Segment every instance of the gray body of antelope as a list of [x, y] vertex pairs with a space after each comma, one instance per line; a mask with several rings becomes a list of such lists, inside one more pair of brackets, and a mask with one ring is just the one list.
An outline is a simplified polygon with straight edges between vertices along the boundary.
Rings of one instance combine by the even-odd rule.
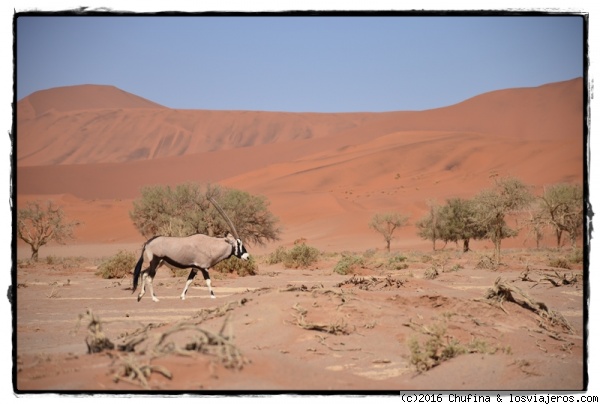
[[[184, 300], [188, 289], [198, 271], [202, 272], [211, 297], [215, 299], [208, 270], [219, 262], [232, 256], [242, 259], [247, 260], [249, 255], [239, 238], [235, 238], [229, 234], [221, 239], [201, 234], [196, 234], [186, 237], [176, 237], [158, 236], [148, 240], [143, 246], [141, 256], [134, 270], [133, 287], [133, 293], [137, 288], [138, 280], [141, 274], [142, 281], [141, 290], [137, 298], [139, 302], [145, 293], [146, 282], [150, 289], [152, 300], [156, 302], [159, 301], [154, 292], [152, 282], [158, 268], [165, 263], [181, 269], [191, 268], [190, 272], [183, 291], [180, 297]], [[145, 258], [149, 265], [145, 270], [141, 270]]]

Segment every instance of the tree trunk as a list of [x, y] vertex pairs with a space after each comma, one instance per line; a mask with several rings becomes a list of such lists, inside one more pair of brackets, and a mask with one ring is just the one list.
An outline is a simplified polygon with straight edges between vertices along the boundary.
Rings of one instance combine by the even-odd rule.
[[32, 251], [31, 260], [37, 262], [39, 258], [39, 248], [34, 248], [36, 247], [31, 246]]
[[556, 232], [557, 244], [557, 248], [560, 248], [561, 245], [562, 231], [557, 229]]
[[464, 239], [463, 242], [463, 252], [467, 252], [470, 251], [469, 245], [470, 239]]
[[494, 240], [495, 252], [495, 261], [496, 265], [499, 265], [500, 263], [500, 255], [501, 243], [501, 239], [496, 239], [498, 240]]
[[389, 254], [390, 250], [390, 246], [391, 240], [386, 240], [386, 245], [387, 251]]

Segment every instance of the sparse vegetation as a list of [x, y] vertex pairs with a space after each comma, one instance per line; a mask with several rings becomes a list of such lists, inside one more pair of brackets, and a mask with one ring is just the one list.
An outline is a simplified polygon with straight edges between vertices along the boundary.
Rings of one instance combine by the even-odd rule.
[[411, 321], [408, 326], [428, 336], [427, 340], [421, 344], [416, 336], [411, 337], [408, 342], [408, 346], [411, 354], [410, 359], [410, 363], [416, 368], [418, 372], [425, 372], [447, 360], [451, 359], [457, 356], [469, 353], [482, 353], [491, 354], [495, 353], [497, 349], [489, 347], [486, 341], [479, 339], [475, 339], [466, 345], [461, 343], [455, 338], [446, 334], [447, 326], [443, 323], [437, 323], [430, 326], [419, 325]]
[[243, 260], [232, 258], [224, 260], [220, 262], [212, 268], [214, 271], [227, 274], [228, 273], [235, 273], [239, 276], [249, 276], [256, 275], [258, 271], [258, 267], [255, 259], [252, 255], [248, 260]]
[[282, 246], [280, 246], [268, 257], [267, 262], [272, 265], [273, 264], [282, 263], [287, 268], [307, 268], [314, 264], [318, 261], [321, 254], [319, 250], [302, 242], [293, 246], [291, 249], [287, 250]]
[[279, 240], [280, 229], [277, 225], [278, 220], [269, 210], [269, 203], [266, 198], [259, 196], [254, 196], [242, 191], [207, 185], [204, 190], [194, 183], [179, 184], [176, 188], [158, 186], [142, 188], [142, 197], [134, 201], [130, 216], [135, 226], [143, 236], [150, 237], [155, 235], [180, 236], [185, 236], [198, 233], [213, 236], [225, 235], [230, 229], [225, 221], [210, 202], [209, 198], [214, 198], [229, 216], [241, 238], [247, 243], [256, 243], [262, 245], [269, 241]]
[[98, 270], [96, 274], [101, 276], [105, 279], [121, 279], [131, 274], [136, 264], [137, 259], [133, 253], [121, 250], [115, 255], [111, 257], [99, 265]]
[[26, 207], [17, 211], [17, 237], [27, 243], [31, 248], [31, 260], [38, 261], [40, 248], [52, 241], [63, 244], [68, 240], [74, 238], [73, 231], [74, 227], [80, 224], [78, 221], [67, 221], [63, 209], [55, 204], [51, 201], [44, 202], [40, 201], [27, 202]]
[[580, 233], [584, 223], [583, 216], [584, 209], [583, 188], [577, 184], [566, 184], [562, 183], [551, 186], [545, 189], [543, 195], [539, 198], [540, 202], [538, 212], [539, 222], [546, 224], [554, 230], [557, 243], [557, 247], [561, 247], [562, 232], [568, 232], [572, 247], [575, 247], [577, 238]]
[[408, 268], [408, 264], [406, 263], [407, 257], [406, 257], [402, 255], [395, 255], [391, 257], [390, 256], [386, 264], [386, 269], [391, 270], [399, 270]]
[[342, 257], [335, 266], [333, 271], [339, 274], [344, 275], [352, 274], [358, 268], [363, 268], [365, 265], [365, 261], [362, 257], [358, 255], [348, 254], [343, 254]]
[[386, 243], [386, 248], [389, 253], [390, 250], [390, 246], [394, 231], [398, 228], [405, 225], [408, 221], [408, 217], [396, 212], [389, 212], [387, 213], [379, 213], [374, 215], [371, 220], [369, 226], [383, 236]]

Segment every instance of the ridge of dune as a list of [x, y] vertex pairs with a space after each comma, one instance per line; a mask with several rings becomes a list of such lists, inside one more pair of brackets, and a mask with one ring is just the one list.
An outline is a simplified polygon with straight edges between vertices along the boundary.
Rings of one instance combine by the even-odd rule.
[[85, 85], [45, 90], [33, 94], [18, 102], [17, 127], [17, 165], [22, 166], [65, 164], [114, 163], [185, 155], [280, 142], [338, 136], [359, 142], [392, 132], [418, 130], [475, 132], [498, 136], [540, 139], [568, 137], [583, 132], [583, 80], [579, 78], [563, 82], [553, 83], [538, 87], [501, 90], [486, 93], [448, 107], [422, 111], [404, 111], [380, 113], [353, 113], [333, 114], [241, 111], [172, 110], [112, 87]]
[[159, 104], [109, 85], [84, 84], [82, 85], [77, 85], [58, 87], [37, 91], [26, 97], [17, 103], [19, 106], [23, 106], [25, 111], [29, 112], [27, 118], [32, 119], [40, 116], [52, 110], [62, 112], [96, 109], [143, 108], [166, 108]]

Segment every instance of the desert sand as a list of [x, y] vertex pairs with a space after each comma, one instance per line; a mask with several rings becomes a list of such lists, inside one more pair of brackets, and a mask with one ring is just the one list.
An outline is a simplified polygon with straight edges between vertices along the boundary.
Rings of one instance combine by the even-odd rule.
[[[171, 381], [160, 375], [151, 376], [149, 388], [164, 390], [411, 390], [579, 390], [585, 387], [583, 282], [555, 289], [545, 281], [535, 286], [518, 278], [528, 264], [537, 271], [536, 279], [557, 269], [548, 267], [547, 257], [557, 253], [551, 234], [542, 241], [545, 253], [529, 253], [536, 245], [523, 236], [503, 242], [509, 264], [497, 271], [475, 269], [478, 254], [490, 253], [490, 242], [472, 242], [473, 252], [463, 255], [454, 245], [434, 254], [430, 242], [418, 238], [414, 223], [427, 212], [427, 203], [454, 197], [472, 197], [499, 176], [517, 176], [541, 195], [543, 187], [562, 182], [584, 184], [585, 152], [583, 79], [579, 78], [532, 88], [509, 89], [483, 94], [458, 104], [433, 110], [346, 114], [173, 110], [110, 86], [86, 85], [43, 90], [17, 102], [16, 203], [20, 208], [26, 201], [52, 199], [63, 207], [68, 217], [82, 222], [69, 245], [50, 245], [40, 249], [41, 264], [17, 268], [16, 311], [16, 389], [25, 392], [36, 390], [142, 390], [144, 386], [114, 382], [110, 377], [121, 355], [101, 353], [87, 356], [83, 332], [71, 332], [86, 309], [119, 325], [108, 327], [114, 340], [137, 325], [153, 323], [161, 330], [204, 311], [233, 301], [231, 326], [240, 349], [250, 361], [240, 370], [230, 370], [199, 353], [189, 357], [172, 355], [157, 360], [174, 373]], [[142, 186], [175, 185], [188, 181], [218, 184], [266, 196], [282, 228], [281, 240], [264, 246], [247, 246], [252, 254], [263, 258], [280, 245], [291, 246], [298, 238], [328, 254], [382, 250], [385, 243], [367, 224], [374, 213], [394, 210], [410, 216], [409, 224], [397, 232], [391, 251], [413, 256], [447, 254], [464, 268], [429, 281], [422, 275], [429, 265], [414, 258], [407, 270], [392, 272], [368, 268], [363, 276], [402, 278], [403, 287], [372, 291], [336, 286], [352, 277], [333, 273], [334, 259], [323, 259], [315, 268], [296, 270], [261, 263], [258, 275], [250, 277], [223, 277], [212, 284], [223, 291], [217, 300], [208, 300], [202, 282], [197, 280], [188, 301], [177, 299], [184, 278], [171, 278], [167, 269], [162, 272], [159, 304], [147, 299], [138, 303], [130, 291], [131, 278], [115, 282], [93, 275], [98, 261], [124, 249], [138, 254], [144, 240], [128, 217]], [[445, 315], [449, 334], [463, 341], [480, 337], [509, 353], [460, 355], [422, 374], [409, 365], [407, 342], [412, 335], [424, 336], [415, 326], [443, 321]], [[536, 315], [517, 305], [504, 311], [478, 300], [499, 276], [508, 279], [563, 313], [574, 329], [540, 329]], [[345, 321], [350, 333], [338, 335], [303, 329], [294, 324], [295, 305], [306, 307], [313, 322]], [[44, 262], [49, 257], [80, 257], [85, 259], [80, 266], [65, 268]], [[214, 315], [201, 325], [218, 329], [225, 319]], [[19, 241], [16, 256], [24, 261], [31, 252]], [[287, 292], [288, 285], [305, 285], [309, 291]], [[335, 294], [315, 292], [311, 287], [335, 290]], [[583, 276], [582, 266], [572, 268], [577, 276]], [[341, 303], [341, 289], [350, 297]]]

